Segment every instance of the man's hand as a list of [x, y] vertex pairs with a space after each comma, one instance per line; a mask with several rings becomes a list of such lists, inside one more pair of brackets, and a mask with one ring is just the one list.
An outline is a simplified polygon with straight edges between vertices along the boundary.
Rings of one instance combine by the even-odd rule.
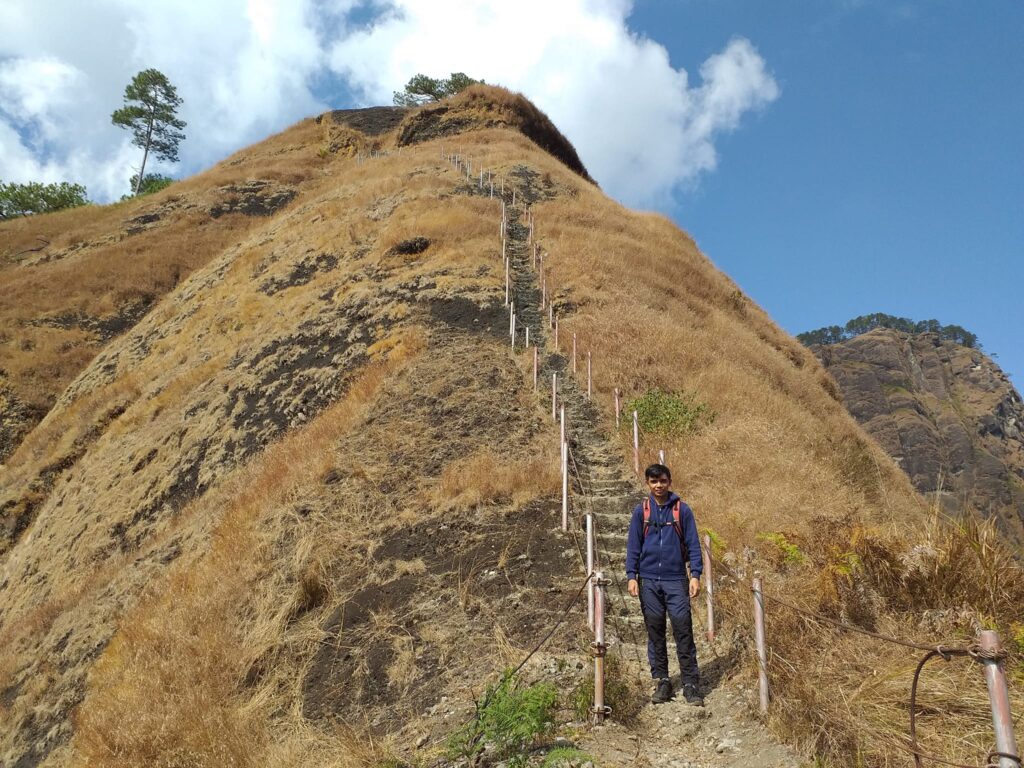
[[629, 579], [627, 586], [627, 590], [630, 595], [634, 597], [638, 597], [639, 591], [638, 581], [635, 579]]
[[689, 586], [689, 594], [690, 598], [695, 598], [700, 591], [700, 583], [699, 579], [694, 577], [690, 579]]

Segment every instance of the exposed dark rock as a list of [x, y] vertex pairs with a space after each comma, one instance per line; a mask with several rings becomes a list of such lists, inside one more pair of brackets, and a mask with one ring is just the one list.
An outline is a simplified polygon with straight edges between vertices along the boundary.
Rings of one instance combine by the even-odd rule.
[[994, 519], [1010, 539], [1024, 546], [1024, 440], [1021, 433], [1024, 415], [1020, 397], [999, 367], [980, 351], [942, 340], [934, 333], [910, 335], [887, 329], [879, 329], [839, 343], [811, 348], [839, 384], [847, 409], [903, 468], [919, 491], [936, 496], [947, 512], [958, 513], [968, 506]]
[[222, 200], [209, 209], [209, 213], [214, 219], [229, 213], [240, 213], [250, 216], [269, 216], [288, 204], [298, 194], [294, 189], [277, 183], [263, 180], [257, 180], [238, 185], [230, 185], [220, 189]]
[[329, 253], [320, 253], [318, 254], [309, 254], [298, 261], [287, 276], [282, 278], [274, 277], [261, 284], [260, 290], [267, 295], [272, 295], [286, 288], [304, 285], [312, 281], [318, 273], [330, 271], [336, 267], [339, 261], [337, 256]]
[[422, 237], [414, 237], [400, 242], [390, 249], [389, 254], [412, 255], [418, 254], [424, 252], [430, 246], [431, 242], [428, 238]]
[[151, 308], [153, 300], [150, 296], [119, 307], [116, 313], [103, 317], [95, 317], [80, 313], [68, 313], [41, 318], [32, 324], [37, 325], [66, 329], [78, 328], [96, 333], [100, 340], [104, 343], [123, 333], [135, 325]]
[[348, 126], [369, 136], [384, 134], [396, 128], [410, 111], [408, 108], [398, 107], [379, 106], [360, 109], [335, 110], [322, 114], [316, 118], [316, 123], [321, 123], [325, 117], [329, 119], [334, 123]]

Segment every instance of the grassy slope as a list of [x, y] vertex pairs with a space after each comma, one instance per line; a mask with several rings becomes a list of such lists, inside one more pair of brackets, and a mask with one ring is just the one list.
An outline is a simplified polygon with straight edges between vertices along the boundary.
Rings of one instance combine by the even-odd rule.
[[[501, 273], [494, 202], [459, 195], [456, 176], [439, 161], [439, 141], [403, 148], [403, 154], [372, 162], [317, 157], [322, 138], [305, 123], [275, 139], [326, 171], [320, 186], [282, 213], [247, 230], [169, 294], [134, 329], [102, 351], [8, 463], [2, 479], [8, 503], [38, 495], [35, 523], [4, 556], [0, 614], [0, 687], [5, 715], [0, 754], [20, 754], [32, 740], [55, 747], [49, 762], [97, 765], [347, 764], [376, 759], [364, 740], [332, 719], [330, 687], [340, 676], [371, 732], [397, 732], [426, 703], [426, 681], [433, 680], [464, 706], [483, 675], [528, 646], [536, 633], [528, 619], [574, 571], [537, 517], [553, 509], [554, 467], [542, 406], [521, 387], [528, 360], [509, 358], [500, 329]], [[927, 528], [921, 503], [903, 476], [845, 414], [819, 364], [708, 263], [689, 238], [662, 217], [627, 211], [516, 132], [492, 128], [459, 135], [461, 153], [500, 173], [525, 162], [554, 196], [534, 206], [564, 329], [594, 354], [596, 392], [611, 432], [611, 390], [687, 387], [716, 410], [718, 419], [698, 436], [645, 445], [646, 457], [665, 447], [682, 493], [746, 569], [764, 569], [770, 586], [813, 606], [890, 631], [940, 638], [968, 634], [981, 614], [1004, 627], [1021, 595], [1019, 578], [992, 543]], [[842, 757], [864, 750], [873, 764], [893, 758], [864, 728], [891, 731], [902, 715], [908, 659], [804, 627], [781, 612], [772, 618], [777, 729]], [[963, 726], [928, 744], [949, 752], [983, 740], [984, 719], [958, 709]], [[808, 558], [803, 565], [785, 564], [759, 533], [784, 532]], [[457, 317], [461, 298], [496, 310], [479, 315], [498, 332], [467, 330]], [[339, 646], [338, 617], [362, 605], [345, 655], [324, 652], [325, 644]], [[748, 595], [725, 589], [726, 621], [742, 633]], [[392, 253], [392, 246], [416, 235], [432, 239], [428, 251], [411, 257]], [[508, 578], [510, 594], [487, 587], [489, 570]], [[65, 456], [50, 492], [37, 481]], [[67, 713], [84, 696], [72, 743]], [[1001, 592], [980, 566], [1003, 569]], [[520, 552], [535, 562], [532, 573], [516, 570]], [[394, 720], [386, 715], [402, 699], [412, 708]], [[413, 549], [394, 548], [413, 526]], [[375, 587], [399, 583], [396, 597]]]

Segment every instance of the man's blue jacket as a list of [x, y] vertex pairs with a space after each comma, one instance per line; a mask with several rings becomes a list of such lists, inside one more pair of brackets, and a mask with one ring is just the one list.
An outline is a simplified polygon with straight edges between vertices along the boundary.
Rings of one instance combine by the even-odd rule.
[[672, 524], [673, 520], [672, 509], [679, 497], [671, 492], [665, 504], [659, 506], [652, 493], [649, 497], [650, 507], [650, 524], [646, 541], [643, 534], [643, 504], [638, 504], [633, 511], [627, 539], [626, 568], [627, 579], [636, 579], [686, 580], [686, 560], [688, 557], [691, 577], [699, 578], [702, 572], [702, 554], [695, 519], [692, 511], [687, 504], [680, 502], [680, 525], [682, 529], [684, 547], [680, 547], [680, 540]]

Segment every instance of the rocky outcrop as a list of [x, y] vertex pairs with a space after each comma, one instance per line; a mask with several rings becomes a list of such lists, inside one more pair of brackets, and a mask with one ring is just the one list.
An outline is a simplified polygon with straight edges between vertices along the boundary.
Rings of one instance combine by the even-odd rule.
[[1018, 393], [995, 362], [980, 351], [940, 339], [936, 333], [906, 334], [887, 329], [878, 329], [834, 345], [813, 345], [812, 349], [838, 383], [847, 409], [903, 467], [919, 491], [939, 500], [946, 512], [958, 512], [969, 507], [995, 519], [1002, 530], [1019, 545], [1024, 544], [1024, 406]]

